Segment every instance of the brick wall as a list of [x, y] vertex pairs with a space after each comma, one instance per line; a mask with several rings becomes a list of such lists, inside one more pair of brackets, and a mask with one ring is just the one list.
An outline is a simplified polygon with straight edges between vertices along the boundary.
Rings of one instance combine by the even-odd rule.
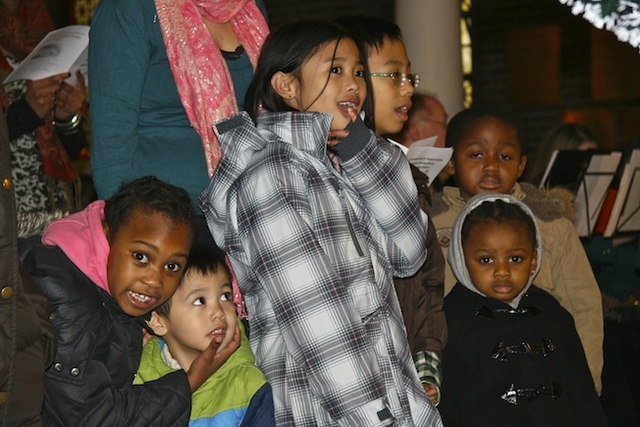
[[[624, 96], [618, 98], [603, 100], [594, 99], [592, 88], [592, 36], [593, 28], [585, 19], [572, 15], [569, 8], [554, 0], [521, 0], [515, 1], [493, 0], [474, 1], [472, 13], [473, 64], [474, 105], [497, 105], [511, 110], [521, 121], [526, 134], [525, 150], [530, 157], [534, 157], [537, 145], [547, 131], [569, 115], [573, 120], [588, 127], [605, 147], [618, 148], [640, 136], [632, 122], [638, 120], [637, 110], [640, 105], [640, 98]], [[559, 74], [560, 98], [554, 102], [514, 104], [510, 99], [507, 82], [509, 77], [508, 39], [510, 31], [525, 27], [536, 27], [555, 24], [560, 27], [560, 69]], [[621, 64], [631, 64], [634, 68], [640, 64], [638, 51], [629, 46], [621, 48], [623, 56], [618, 58]]]
[[325, 19], [330, 20], [335, 17], [343, 15], [356, 15], [360, 14], [374, 16], [390, 20], [394, 20], [394, 9], [395, 5], [394, 0], [264, 0], [265, 5], [269, 16], [269, 23], [272, 28], [276, 28], [280, 25], [302, 19]]

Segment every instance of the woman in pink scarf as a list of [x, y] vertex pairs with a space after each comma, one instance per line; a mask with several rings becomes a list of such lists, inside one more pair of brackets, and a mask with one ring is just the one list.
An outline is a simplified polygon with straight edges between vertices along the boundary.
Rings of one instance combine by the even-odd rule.
[[[198, 197], [206, 187], [220, 156], [220, 147], [212, 127], [214, 123], [242, 109], [245, 92], [251, 80], [260, 49], [268, 31], [262, 0], [118, 0], [101, 0], [93, 16], [90, 34], [89, 61], [89, 88], [91, 101], [92, 143], [91, 161], [93, 178], [98, 198], [107, 200], [123, 183], [149, 174], [186, 190], [197, 207]], [[245, 317], [238, 287], [234, 280], [234, 298], [241, 317]], [[213, 244], [203, 218], [199, 230], [199, 235]]]
[[187, 190], [197, 207], [197, 197], [206, 187], [220, 156], [219, 145], [212, 128], [213, 123], [242, 109], [243, 99], [268, 28], [262, 0], [212, 0], [101, 0], [94, 14], [91, 27], [89, 57], [92, 130], [92, 164], [94, 181], [99, 198], [109, 198], [121, 183], [144, 175], [153, 175]]

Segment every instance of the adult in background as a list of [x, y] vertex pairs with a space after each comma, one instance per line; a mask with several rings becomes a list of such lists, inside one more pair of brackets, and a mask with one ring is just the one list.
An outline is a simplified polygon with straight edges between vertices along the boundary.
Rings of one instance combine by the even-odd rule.
[[[76, 74], [77, 82], [71, 85], [63, 81], [69, 74], [64, 73], [33, 81], [15, 81], [2, 86], [0, 90], [0, 104], [7, 119], [11, 150], [12, 176], [18, 214], [18, 236], [23, 237], [40, 233], [51, 220], [81, 208], [79, 182], [78, 176], [71, 165], [70, 158], [76, 158], [86, 143], [86, 136], [82, 124], [82, 111], [86, 96], [84, 79], [80, 73]], [[0, 0], [0, 81], [4, 80], [33, 50], [47, 33], [55, 29], [53, 21], [42, 0]]]
[[411, 98], [412, 106], [408, 113], [408, 119], [401, 132], [397, 136], [399, 142], [408, 147], [415, 141], [430, 137], [437, 136], [435, 147], [445, 147], [445, 140], [448, 115], [441, 102], [435, 97], [431, 95], [422, 93], [414, 93]]
[[214, 123], [242, 109], [245, 92], [251, 80], [260, 49], [268, 31], [263, 3], [250, 0], [101, 0], [93, 16], [90, 34], [89, 62], [92, 126], [92, 171], [98, 198], [109, 198], [123, 182], [147, 175], [154, 175], [188, 191], [196, 207], [198, 196], [206, 187], [220, 156], [219, 144], [212, 127]]
[[[408, 119], [401, 132], [394, 136], [399, 142], [408, 147], [414, 142], [423, 139], [436, 136], [437, 138], [434, 146], [442, 148], [445, 147], [446, 132], [448, 119], [448, 115], [442, 103], [433, 95], [422, 93], [414, 93], [411, 98], [412, 106], [408, 113]], [[435, 192], [440, 192], [444, 185], [455, 185], [447, 168], [444, 168], [430, 187]]]
[[561, 123], [550, 129], [541, 142], [537, 150], [535, 161], [531, 170], [527, 172], [528, 177], [527, 181], [534, 185], [539, 186], [545, 173], [552, 155], [555, 150], [586, 150], [598, 148], [598, 143], [594, 135], [588, 128], [576, 123]]

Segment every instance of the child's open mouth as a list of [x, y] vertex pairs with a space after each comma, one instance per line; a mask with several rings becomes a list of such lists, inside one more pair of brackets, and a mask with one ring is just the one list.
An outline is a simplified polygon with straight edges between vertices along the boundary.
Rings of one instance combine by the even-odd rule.
[[157, 298], [148, 295], [142, 294], [132, 291], [128, 291], [127, 294], [132, 305], [142, 309], [150, 309], [156, 302]]
[[340, 102], [339, 105], [342, 108], [347, 109], [356, 108], [356, 104], [354, 102], [342, 101], [344, 102]]
[[226, 333], [226, 329], [224, 328], [218, 328], [208, 333], [210, 334], [208, 335], [213, 337], [223, 335], [223, 337]]
[[343, 116], [349, 118], [350, 120], [353, 114], [350, 112], [353, 112], [357, 114], [357, 105], [355, 102], [349, 101], [343, 101], [338, 103], [338, 106]]
[[407, 106], [403, 106], [396, 109], [396, 112], [400, 118], [404, 121], [408, 120], [408, 112], [409, 108]]

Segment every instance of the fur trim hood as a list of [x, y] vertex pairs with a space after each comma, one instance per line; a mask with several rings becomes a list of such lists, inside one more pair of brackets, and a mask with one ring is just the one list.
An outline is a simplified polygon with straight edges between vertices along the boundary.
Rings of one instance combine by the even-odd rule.
[[[567, 189], [562, 187], [557, 187], [540, 189], [528, 183], [523, 182], [521, 183], [516, 183], [511, 193], [514, 198], [528, 206], [538, 220], [549, 222], [561, 218], [565, 218], [573, 222], [574, 210], [574, 194]], [[458, 188], [449, 186], [443, 188], [443, 191], [432, 195], [433, 205], [432, 211], [433, 215], [438, 215], [452, 208], [456, 210], [461, 210], [465, 202], [460, 196]]]
[[[564, 187], [548, 187], [541, 189], [534, 186], [528, 183], [523, 182], [515, 185], [513, 195], [527, 205], [538, 219], [547, 222], [563, 217], [573, 222], [574, 212], [574, 203], [575, 197], [573, 193]], [[523, 197], [517, 197], [521, 193]]]

